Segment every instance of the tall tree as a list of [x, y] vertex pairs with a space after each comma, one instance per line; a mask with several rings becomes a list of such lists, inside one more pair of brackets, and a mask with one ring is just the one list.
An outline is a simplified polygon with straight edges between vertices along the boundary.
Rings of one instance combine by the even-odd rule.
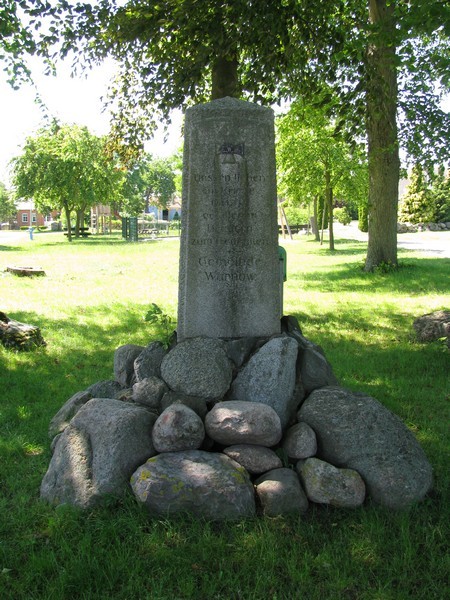
[[13, 160], [13, 181], [17, 197], [33, 198], [37, 206], [46, 210], [50, 208], [64, 210], [68, 228], [68, 240], [72, 241], [71, 226], [72, 211], [76, 211], [76, 235], [77, 235], [84, 211], [89, 207], [97, 203], [107, 204], [117, 199], [122, 184], [123, 174], [108, 157], [105, 151], [105, 140], [91, 134], [85, 127], [61, 125], [54, 123], [49, 127], [42, 130], [34, 137], [27, 138], [22, 154]]
[[330, 251], [334, 249], [333, 218], [334, 201], [336, 197], [345, 198], [352, 197], [354, 202], [363, 201], [364, 197], [360, 198], [367, 190], [365, 183], [367, 179], [367, 165], [362, 148], [355, 144], [351, 144], [335, 131], [335, 123], [327, 116], [322, 108], [306, 106], [301, 102], [294, 102], [287, 114], [277, 120], [278, 142], [277, 146], [280, 186], [287, 196], [300, 203], [323, 196], [325, 198], [328, 217]]
[[136, 215], [144, 211], [145, 207], [151, 202], [165, 208], [175, 193], [175, 174], [171, 159], [155, 159], [150, 155], [145, 155], [127, 171], [126, 177], [123, 189], [123, 199], [121, 203], [122, 210], [128, 214]]

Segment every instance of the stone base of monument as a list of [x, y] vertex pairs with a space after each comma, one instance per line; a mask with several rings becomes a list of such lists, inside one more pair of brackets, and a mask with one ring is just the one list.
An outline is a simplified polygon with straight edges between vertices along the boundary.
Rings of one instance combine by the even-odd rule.
[[50, 422], [53, 456], [41, 486], [41, 498], [53, 504], [69, 503], [84, 508], [94, 506], [107, 497], [124, 495], [131, 489], [139, 502], [145, 505], [151, 517], [164, 517], [185, 513], [212, 520], [243, 519], [259, 514], [270, 516], [302, 514], [312, 502], [350, 509], [369, 501], [394, 509], [402, 509], [424, 498], [432, 484], [432, 468], [414, 436], [402, 422], [375, 399], [340, 387], [320, 347], [305, 339], [294, 317], [282, 318], [282, 333], [268, 339], [254, 338], [227, 340], [204, 338], [187, 339], [166, 350], [161, 342], [151, 342], [147, 347], [128, 345], [118, 348], [114, 357], [115, 380], [99, 382], [69, 399]]

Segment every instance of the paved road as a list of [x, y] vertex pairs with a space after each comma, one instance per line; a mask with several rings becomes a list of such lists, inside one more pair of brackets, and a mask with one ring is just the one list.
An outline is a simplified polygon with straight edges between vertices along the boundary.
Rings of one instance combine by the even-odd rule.
[[[425, 255], [445, 258], [450, 258], [450, 230], [436, 232], [428, 231], [413, 233], [398, 234], [398, 247], [400, 248], [419, 251]], [[334, 223], [335, 238], [341, 238], [354, 239], [367, 242], [368, 238], [367, 233], [360, 232], [357, 226], [357, 222], [353, 221], [349, 226], [343, 226], [338, 223]]]

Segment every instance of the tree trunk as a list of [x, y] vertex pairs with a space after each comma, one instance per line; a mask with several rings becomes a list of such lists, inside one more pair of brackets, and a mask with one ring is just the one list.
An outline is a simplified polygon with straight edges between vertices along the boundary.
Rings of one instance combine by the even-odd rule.
[[82, 209], [77, 209], [76, 212], [76, 218], [75, 233], [75, 237], [78, 238], [80, 237], [81, 228], [83, 227], [84, 221], [84, 210]]
[[239, 98], [240, 96], [240, 88], [238, 74], [238, 60], [236, 56], [232, 58], [218, 56], [213, 64], [212, 71], [212, 100], [222, 98], [228, 96]]
[[400, 168], [396, 117], [397, 107], [397, 81], [395, 63], [395, 34], [394, 3], [387, 0], [369, 0], [369, 12], [370, 22], [377, 28], [372, 34], [367, 53], [368, 65], [368, 76], [366, 98], [366, 108], [368, 143], [369, 183], [369, 213], [368, 230], [369, 236], [365, 270], [370, 271], [382, 263], [397, 265], [397, 221], [399, 172]]
[[316, 241], [320, 241], [319, 229], [318, 222], [318, 195], [314, 195], [313, 206], [313, 215], [312, 228], [314, 236]]
[[334, 242], [333, 221], [333, 190], [331, 186], [331, 176], [330, 172], [327, 167], [325, 174], [325, 188], [326, 204], [323, 211], [327, 210], [328, 214], [329, 243], [329, 248], [331, 252], [335, 250]]
[[73, 241], [72, 240], [71, 221], [71, 211], [67, 203], [65, 201], [63, 204], [67, 223], [67, 237], [69, 242]]

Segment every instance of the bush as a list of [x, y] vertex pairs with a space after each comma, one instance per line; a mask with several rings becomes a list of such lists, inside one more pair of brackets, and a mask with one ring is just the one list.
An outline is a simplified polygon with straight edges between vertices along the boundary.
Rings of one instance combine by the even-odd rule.
[[337, 221], [343, 225], [347, 225], [351, 223], [351, 216], [348, 211], [346, 207], [341, 207], [343, 208], [338, 208], [334, 209], [334, 216]]
[[368, 232], [368, 207], [367, 205], [363, 205], [358, 208], [358, 227], [360, 231], [364, 232]]

